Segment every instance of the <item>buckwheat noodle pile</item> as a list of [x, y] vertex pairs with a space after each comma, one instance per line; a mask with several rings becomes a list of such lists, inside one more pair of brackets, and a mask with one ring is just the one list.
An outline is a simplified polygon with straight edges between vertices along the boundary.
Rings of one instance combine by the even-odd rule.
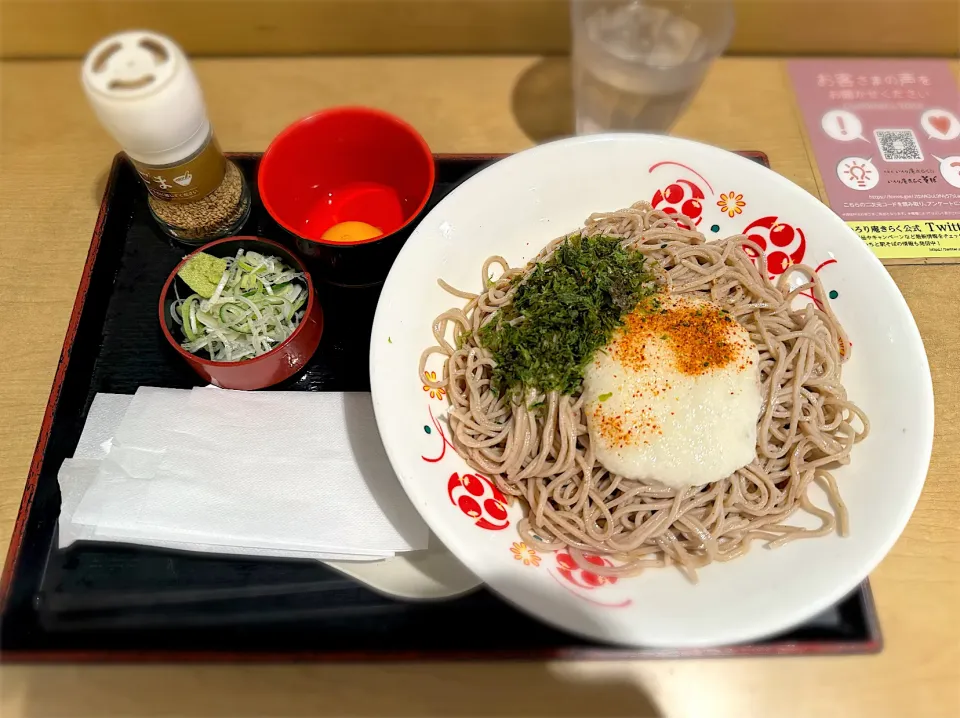
[[[803, 265], [790, 266], [773, 285], [760, 249], [742, 235], [708, 243], [699, 232], [679, 228], [673, 217], [640, 201], [628, 209], [590, 215], [581, 234], [619, 237], [625, 247], [644, 253], [671, 294], [709, 298], [729, 310], [748, 331], [759, 350], [763, 405], [758, 422], [757, 459], [722, 481], [680, 491], [621, 477], [602, 468], [591, 449], [582, 399], [553, 392], [514, 403], [507, 392], [500, 396], [489, 388], [493, 362], [490, 353], [476, 343], [477, 330], [512, 299], [511, 280], [531, 268], [512, 268], [503, 257], [489, 257], [480, 270], [481, 294], [458, 291], [440, 281], [441, 286], [468, 303], [440, 314], [432, 325], [437, 344], [422, 353], [420, 371], [433, 353], [447, 355], [443, 375], [430, 385], [446, 388], [452, 405], [448, 414], [452, 444], [472, 468], [492, 478], [505, 494], [522, 500], [528, 510], [518, 529], [527, 544], [547, 551], [567, 547], [575, 561], [595, 574], [624, 577], [651, 567], [676, 566], [694, 581], [698, 567], [744, 555], [754, 540], [775, 548], [793, 540], [847, 532], [847, 513], [829, 468], [848, 463], [852, 446], [867, 435], [869, 424], [863, 412], [848, 400], [841, 379], [841, 365], [849, 356], [849, 342], [814, 271]], [[832, 512], [811, 503], [806, 492], [814, 481], [828, 493]], [[787, 523], [799, 508], [819, 518], [820, 528], [807, 529]], [[606, 568], [585, 561], [584, 554], [606, 555], [616, 565]], [[564, 237], [548, 244], [533, 262], [545, 260]], [[792, 305], [800, 292], [812, 293], [818, 302]], [[492, 287], [488, 279], [492, 267], [504, 270]]]

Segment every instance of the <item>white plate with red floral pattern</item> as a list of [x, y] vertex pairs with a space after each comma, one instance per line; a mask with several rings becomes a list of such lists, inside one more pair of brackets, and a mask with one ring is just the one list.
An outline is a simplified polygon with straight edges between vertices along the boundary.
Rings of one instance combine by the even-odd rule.
[[[373, 327], [370, 365], [374, 406], [382, 440], [401, 484], [432, 530], [471, 571], [516, 606], [562, 629], [603, 641], [640, 646], [676, 647], [709, 646], [750, 641], [791, 628], [841, 599], [877, 565], [901, 533], [920, 494], [930, 458], [933, 432], [933, 401], [930, 374], [920, 335], [905, 301], [882, 265], [843, 221], [811, 195], [774, 172], [732, 153], [690, 141], [653, 135], [621, 134], [573, 138], [546, 144], [503, 159], [469, 179], [443, 199], [418, 225], [397, 259], [384, 286]], [[709, 240], [744, 232], [765, 249], [774, 276], [794, 262], [815, 267], [854, 346], [843, 376], [849, 394], [871, 418], [871, 435], [854, 449], [851, 463], [835, 473], [849, 511], [851, 535], [793, 542], [773, 551], [756, 546], [744, 557], [702, 568], [694, 585], [673, 569], [651, 569], [636, 577], [611, 580], [577, 568], [567, 552], [544, 552], [526, 545], [515, 530], [523, 508], [507, 502], [491, 481], [470, 468], [449, 444], [444, 392], [427, 388], [417, 367], [422, 350], [433, 343], [430, 323], [443, 310], [461, 303], [437, 285], [437, 278], [473, 292], [485, 257], [502, 254], [515, 267], [532, 258], [550, 239], [579, 227], [590, 213], [623, 208], [641, 199], [691, 217]], [[439, 371], [443, 362], [435, 356], [426, 371]]]

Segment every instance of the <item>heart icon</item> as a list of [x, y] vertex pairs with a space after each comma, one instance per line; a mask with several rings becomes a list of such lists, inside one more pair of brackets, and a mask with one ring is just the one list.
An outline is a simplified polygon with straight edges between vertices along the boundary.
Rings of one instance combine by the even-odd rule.
[[951, 127], [951, 118], [944, 115], [935, 115], [928, 118], [929, 125], [942, 135], [947, 135]]

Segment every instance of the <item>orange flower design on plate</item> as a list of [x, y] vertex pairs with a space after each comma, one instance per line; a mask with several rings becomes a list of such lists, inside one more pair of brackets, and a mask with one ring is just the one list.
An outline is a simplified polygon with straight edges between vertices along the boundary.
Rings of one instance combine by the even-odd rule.
[[536, 567], [540, 565], [541, 558], [534, 549], [527, 547], [525, 543], [518, 542], [514, 542], [510, 550], [515, 560], [522, 561], [523, 565]]
[[[445, 395], [446, 391], [443, 387], [437, 388], [424, 384], [423, 389], [425, 392], [429, 392], [430, 397], [434, 399], [443, 399]], [[424, 376], [426, 380], [433, 382], [437, 381], [437, 375], [435, 371], [425, 371]]]
[[741, 214], [746, 204], [743, 198], [743, 194], [732, 192], [720, 194], [720, 201], [717, 202], [717, 206], [731, 218], [738, 214]]

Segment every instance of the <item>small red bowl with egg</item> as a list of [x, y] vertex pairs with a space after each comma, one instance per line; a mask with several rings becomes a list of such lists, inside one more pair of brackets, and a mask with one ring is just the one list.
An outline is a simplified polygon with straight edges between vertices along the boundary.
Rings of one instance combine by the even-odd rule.
[[[238, 236], [216, 240], [201, 247], [184, 258], [169, 275], [160, 294], [159, 313], [161, 330], [168, 343], [205, 381], [225, 389], [256, 390], [272, 386], [289, 378], [304, 368], [319, 346], [324, 324], [322, 309], [309, 274], [305, 271], [304, 264], [293, 252], [274, 241], [252, 236]], [[303, 273], [302, 283], [306, 286], [307, 296], [303, 317], [290, 336], [271, 350], [256, 357], [234, 362], [214, 361], [203, 355], [190, 353], [181, 346], [184, 339], [182, 330], [171, 317], [171, 306], [178, 297], [186, 297], [194, 293], [178, 275], [181, 268], [195, 255], [202, 252], [218, 257], [234, 256], [240, 248], [269, 256], [279, 256], [284, 263]]]
[[367, 286], [382, 282], [431, 195], [435, 179], [434, 158], [425, 141], [412, 126], [387, 112], [366, 107], [339, 107], [317, 112], [290, 125], [273, 140], [261, 159], [258, 176], [259, 193], [265, 210], [294, 240], [297, 247], [319, 277], [332, 284], [347, 286]]

